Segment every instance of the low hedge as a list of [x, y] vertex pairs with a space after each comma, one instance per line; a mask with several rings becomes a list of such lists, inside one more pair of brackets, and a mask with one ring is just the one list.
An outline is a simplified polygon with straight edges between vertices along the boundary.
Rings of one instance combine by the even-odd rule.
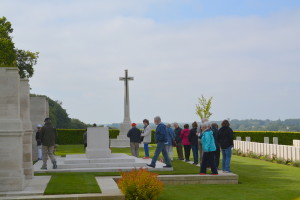
[[[58, 136], [57, 143], [58, 144], [62, 145], [75, 144], [83, 144], [83, 135], [86, 130], [84, 129], [57, 129]], [[119, 135], [120, 131], [119, 129], [109, 129], [109, 138], [111, 139], [115, 139]], [[152, 142], [153, 144], [155, 140], [154, 138], [155, 134], [155, 130], [152, 130]]]
[[86, 130], [84, 129], [57, 129], [58, 138], [57, 140], [57, 144], [63, 145], [72, 144], [83, 144], [83, 135]]
[[[57, 144], [63, 145], [70, 144], [83, 144], [83, 134], [84, 134], [86, 130], [84, 129], [57, 129], [57, 130], [58, 135]], [[112, 139], [117, 138], [117, 137], [119, 134], [120, 130], [116, 129], [109, 129], [109, 138]]]
[[234, 138], [240, 136], [244, 142], [246, 137], [250, 137], [252, 142], [256, 142], [263, 143], [264, 141], [264, 137], [269, 137], [270, 143], [274, 142], [273, 141], [272, 137], [278, 137], [278, 143], [284, 145], [291, 145], [293, 144], [293, 140], [296, 139], [300, 140], [300, 132], [289, 132], [271, 131], [234, 131]]
[[[234, 131], [234, 136], [235, 138], [239, 136], [243, 139], [244, 141], [246, 137], [251, 137], [251, 141], [263, 143], [264, 141], [264, 137], [269, 137], [270, 139], [270, 143], [273, 143], [272, 138], [274, 137], [278, 137], [278, 140], [279, 144], [286, 145], [291, 145], [293, 144], [293, 140], [296, 139], [300, 140], [300, 132], [290, 132], [268, 131]], [[57, 143], [62, 145], [69, 144], [83, 144], [83, 135], [85, 131], [85, 129], [57, 129], [58, 135], [58, 139]], [[109, 138], [111, 139], [115, 139], [119, 135], [120, 131], [119, 129], [109, 129]], [[155, 141], [154, 136], [155, 138], [155, 130], [152, 130], [152, 143], [156, 142]]]

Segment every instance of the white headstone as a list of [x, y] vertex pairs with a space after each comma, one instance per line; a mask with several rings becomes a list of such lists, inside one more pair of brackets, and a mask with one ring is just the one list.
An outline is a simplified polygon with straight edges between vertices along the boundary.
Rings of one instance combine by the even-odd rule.
[[0, 67], [0, 192], [9, 191], [14, 191], [23, 190], [25, 185], [25, 179], [23, 167], [23, 131], [22, 122], [20, 116], [20, 80], [17, 67]]
[[296, 151], [295, 149], [296, 153], [296, 159], [294, 160], [300, 160], [300, 147], [296, 147]]
[[278, 137], [273, 137], [273, 144], [278, 144]]
[[111, 156], [111, 151], [109, 148], [109, 132], [107, 127], [89, 127], [87, 130], [87, 140], [86, 157], [90, 159], [97, 158], [110, 158]]
[[246, 137], [246, 141], [249, 142], [251, 142], [251, 137]]
[[269, 137], [264, 137], [264, 143], [269, 144]]
[[284, 159], [288, 160], [286, 159], [288, 159], [288, 146], [284, 145], [283, 144], [284, 152]]

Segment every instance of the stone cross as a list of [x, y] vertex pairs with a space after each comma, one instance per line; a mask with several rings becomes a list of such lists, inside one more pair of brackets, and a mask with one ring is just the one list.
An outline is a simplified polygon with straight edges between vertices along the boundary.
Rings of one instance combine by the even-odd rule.
[[120, 81], [124, 81], [125, 90], [124, 91], [124, 122], [122, 123], [131, 123], [130, 117], [129, 100], [129, 86], [128, 81], [133, 80], [134, 80], [134, 77], [128, 77], [128, 70], [125, 70], [125, 77], [120, 77], [119, 79]]

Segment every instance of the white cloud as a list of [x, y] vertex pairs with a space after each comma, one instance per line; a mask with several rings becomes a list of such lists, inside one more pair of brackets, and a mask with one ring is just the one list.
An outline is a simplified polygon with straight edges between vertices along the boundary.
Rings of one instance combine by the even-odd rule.
[[6, 4], [0, 3], [0, 10], [13, 24], [16, 47], [41, 52], [35, 75], [31, 80], [32, 92], [46, 94], [52, 98], [60, 100], [71, 116], [92, 123], [120, 122], [123, 118], [123, 83], [118, 81], [118, 77], [123, 75], [123, 70], [129, 68], [129, 74], [135, 77], [135, 81], [130, 82], [131, 108], [131, 119], [137, 121], [159, 115], [168, 121], [192, 121], [198, 118], [193, 111], [198, 98], [202, 93], [206, 96], [214, 96], [213, 107], [213, 119], [234, 118], [279, 118], [300, 117], [298, 104], [300, 96], [297, 92], [299, 84], [300, 44], [299, 40], [300, 30], [298, 23], [300, 19], [299, 10], [287, 13], [280, 13], [267, 17], [227, 17], [189, 21], [185, 23], [159, 23], [152, 19], [143, 17], [143, 13], [147, 11], [150, 2], [131, 1], [124, 3], [126, 1], [111, 1], [86, 3], [79, 1], [69, 4], [61, 3], [39, 2], [33, 5], [7, 1]]

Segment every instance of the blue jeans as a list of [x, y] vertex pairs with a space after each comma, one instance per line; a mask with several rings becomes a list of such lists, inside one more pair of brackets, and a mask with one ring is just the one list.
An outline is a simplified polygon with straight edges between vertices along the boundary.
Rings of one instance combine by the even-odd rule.
[[166, 165], [172, 166], [171, 165], [166, 149], [166, 146], [164, 142], [158, 142], [157, 145], [154, 155], [151, 162], [151, 165], [154, 166], [156, 165], [156, 162], [161, 152], [162, 152], [164, 159], [166, 163]]
[[223, 158], [222, 163], [222, 167], [223, 171], [229, 171], [230, 173], [230, 164], [232, 152], [232, 147], [234, 146], [231, 146], [226, 149], [222, 149], [222, 154]]
[[198, 163], [198, 145], [191, 145], [192, 151], [193, 153], [194, 163]]
[[145, 157], [149, 157], [149, 152], [148, 143], [144, 143], [144, 145]]

